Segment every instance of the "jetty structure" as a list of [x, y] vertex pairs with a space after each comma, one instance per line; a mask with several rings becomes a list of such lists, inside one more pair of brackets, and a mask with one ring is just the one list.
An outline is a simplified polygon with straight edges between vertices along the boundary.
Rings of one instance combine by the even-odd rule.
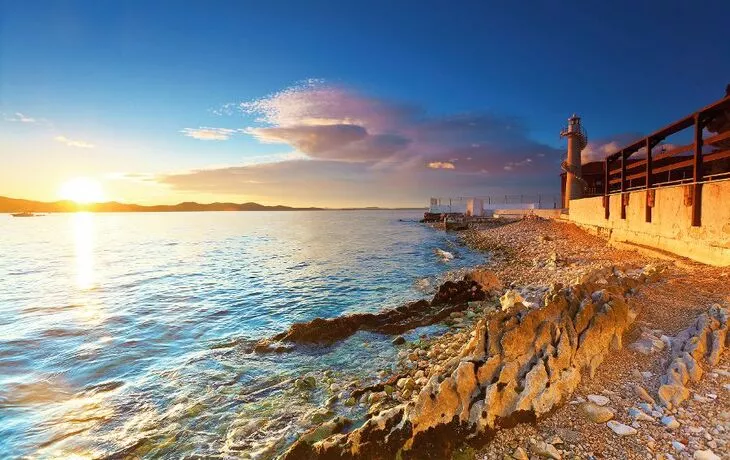
[[616, 245], [627, 244], [640, 249], [665, 251], [711, 265], [730, 266], [730, 175], [730, 84], [724, 97], [655, 131], [608, 155], [601, 161], [581, 163], [581, 152], [588, 144], [588, 136], [580, 117], [574, 114], [559, 135], [567, 139], [567, 155], [561, 166], [561, 194], [559, 198], [551, 195], [518, 195], [499, 197], [432, 198], [423, 220], [442, 223], [447, 229], [464, 228], [485, 218], [531, 214], [549, 218], [566, 220], [594, 233], [603, 235]]

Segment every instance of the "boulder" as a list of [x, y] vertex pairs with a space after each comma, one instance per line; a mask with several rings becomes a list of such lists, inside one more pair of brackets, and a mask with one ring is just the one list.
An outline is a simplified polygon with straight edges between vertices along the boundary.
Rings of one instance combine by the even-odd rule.
[[580, 405], [580, 409], [584, 416], [591, 421], [595, 423], [604, 423], [614, 418], [614, 412], [610, 409], [606, 407], [599, 406], [591, 402], [587, 402]]

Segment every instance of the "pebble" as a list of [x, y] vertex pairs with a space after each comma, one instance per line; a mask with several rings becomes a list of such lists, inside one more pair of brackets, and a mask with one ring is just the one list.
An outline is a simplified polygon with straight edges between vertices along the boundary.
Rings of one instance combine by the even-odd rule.
[[641, 410], [640, 410], [636, 408], [630, 408], [628, 411], [629, 416], [633, 419], [637, 421], [654, 421], [654, 418], [653, 418]]
[[517, 447], [513, 453], [512, 458], [516, 460], [529, 460], [529, 457], [526, 452], [522, 447]]
[[607, 426], [615, 433], [620, 436], [624, 436], [633, 435], [637, 433], [636, 429], [632, 427], [613, 420], [607, 422]]
[[676, 451], [681, 452], [685, 450], [686, 448], [686, 446], [682, 443], [678, 441], [675, 440], [671, 442], [671, 443], [673, 447]]
[[674, 429], [679, 428], [680, 424], [676, 419], [674, 416], [665, 416], [661, 418], [661, 423], [666, 427], [669, 429]]
[[634, 389], [637, 396], [644, 401], [649, 404], [655, 404], [655, 401], [644, 388], [640, 385], [635, 385]]
[[713, 452], [713, 451], [709, 449], [707, 450], [698, 450], [694, 452], [693, 457], [696, 460], [720, 460], [720, 457]]
[[598, 406], [603, 406], [607, 405], [610, 401], [608, 397], [600, 395], [594, 395], [592, 394], [587, 396], [587, 399], [595, 404], [600, 405]]

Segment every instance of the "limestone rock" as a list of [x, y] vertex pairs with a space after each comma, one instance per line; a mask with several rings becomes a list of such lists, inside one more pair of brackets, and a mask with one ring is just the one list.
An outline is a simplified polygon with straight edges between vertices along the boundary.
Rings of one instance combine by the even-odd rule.
[[511, 309], [517, 304], [524, 302], [524, 299], [517, 290], [509, 289], [500, 297], [500, 303], [502, 311], [506, 311]]

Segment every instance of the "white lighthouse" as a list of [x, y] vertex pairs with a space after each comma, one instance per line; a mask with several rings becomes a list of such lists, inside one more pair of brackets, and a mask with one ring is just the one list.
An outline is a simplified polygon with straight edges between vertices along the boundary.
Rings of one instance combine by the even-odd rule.
[[563, 204], [564, 208], [569, 208], [570, 200], [582, 198], [584, 180], [581, 175], [581, 151], [587, 146], [587, 134], [581, 124], [581, 119], [574, 113], [568, 120], [568, 126], [561, 131], [560, 135], [568, 139], [567, 159], [562, 163], [561, 167], [566, 173], [565, 201]]

